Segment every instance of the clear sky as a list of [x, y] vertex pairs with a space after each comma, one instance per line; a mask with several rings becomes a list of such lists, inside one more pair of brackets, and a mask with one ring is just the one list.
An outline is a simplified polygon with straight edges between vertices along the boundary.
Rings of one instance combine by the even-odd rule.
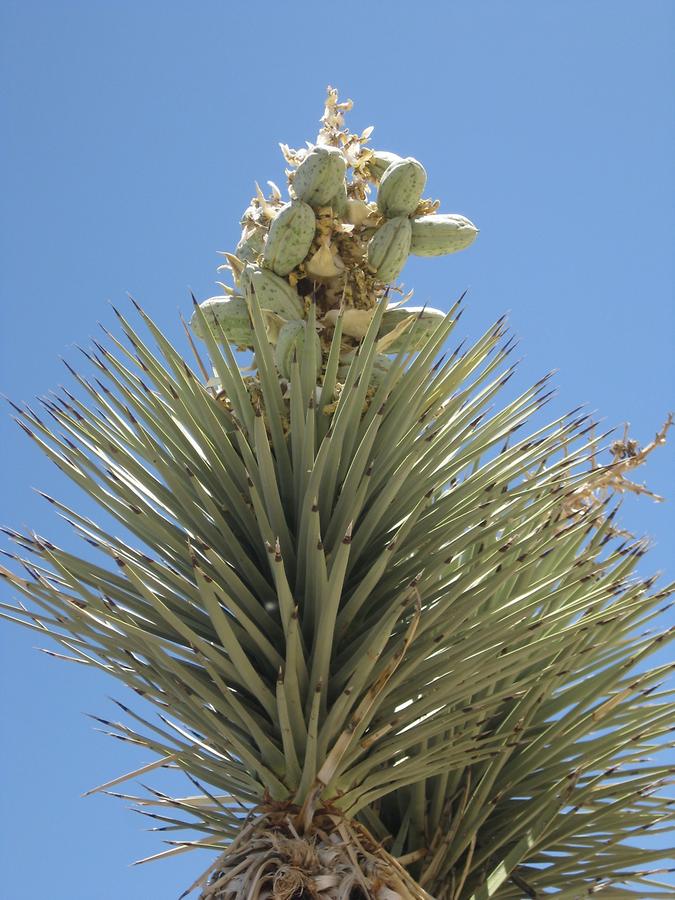
[[[463, 334], [474, 337], [505, 310], [522, 342], [521, 387], [556, 367], [559, 395], [550, 413], [562, 413], [584, 401], [611, 427], [630, 420], [634, 437], [645, 444], [673, 406], [675, 96], [672, 89], [675, 12], [673, 0], [505, 0], [357, 3], [136, 0], [4, 0], [0, 6], [2, 101], [2, 243], [0, 265], [0, 391], [27, 402], [67, 380], [58, 356], [74, 361], [101, 321], [115, 327], [107, 300], [124, 306], [129, 290], [182, 347], [178, 310], [189, 313], [188, 288], [203, 299], [215, 293], [217, 250], [233, 249], [254, 182], [284, 178], [278, 141], [297, 146], [315, 137], [327, 83], [355, 100], [352, 130], [375, 124], [374, 146], [421, 159], [429, 173], [429, 193], [442, 199], [443, 211], [464, 213], [482, 229], [474, 248], [454, 257], [412, 262], [402, 276], [419, 301], [445, 308], [465, 287], [470, 289]], [[124, 698], [124, 692], [102, 676], [39, 655], [36, 636], [0, 622], [2, 755], [1, 882], [6, 898], [26, 900], [44, 892], [56, 900], [144, 900], [177, 896], [209, 860], [191, 854], [170, 862], [128, 869], [129, 861], [162, 849], [161, 835], [146, 834], [145, 821], [105, 796], [80, 800], [79, 793], [150, 759], [97, 733], [83, 711], [115, 717], [107, 695]], [[78, 547], [78, 541], [30, 488], [40, 486], [91, 515], [95, 512], [2, 414], [0, 421], [2, 522]], [[671, 498], [667, 504], [626, 502], [623, 523], [654, 538], [654, 551], [641, 562], [644, 574], [663, 568], [674, 578], [675, 434], [642, 473], [652, 489]]]

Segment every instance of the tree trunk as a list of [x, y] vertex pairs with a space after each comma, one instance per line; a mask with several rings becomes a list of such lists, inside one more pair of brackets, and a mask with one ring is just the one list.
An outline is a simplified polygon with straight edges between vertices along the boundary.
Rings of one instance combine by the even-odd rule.
[[200, 900], [240, 900], [249, 896], [261, 900], [358, 900], [434, 900], [398, 862], [379, 845], [363, 826], [336, 813], [324, 811], [315, 816], [309, 829], [305, 830], [292, 813], [286, 810], [262, 813], [246, 820], [239, 834], [227, 849], [191, 887], [183, 896], [201, 888]]

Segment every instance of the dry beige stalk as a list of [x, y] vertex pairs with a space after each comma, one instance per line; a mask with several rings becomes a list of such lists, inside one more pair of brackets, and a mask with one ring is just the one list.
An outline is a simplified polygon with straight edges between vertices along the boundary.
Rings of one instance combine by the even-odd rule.
[[610, 495], [630, 493], [649, 496], [656, 502], [663, 502], [664, 498], [650, 490], [644, 485], [631, 480], [628, 476], [629, 472], [643, 465], [654, 450], [666, 442], [667, 432], [673, 424], [673, 414], [670, 413], [662, 427], [656, 434], [653, 440], [642, 449], [636, 440], [628, 438], [628, 424], [625, 425], [623, 438], [612, 444], [610, 448], [613, 458], [609, 464], [602, 466], [598, 463], [594, 453], [591, 459], [590, 478], [563, 500], [563, 513], [567, 518], [574, 517], [600, 507]]

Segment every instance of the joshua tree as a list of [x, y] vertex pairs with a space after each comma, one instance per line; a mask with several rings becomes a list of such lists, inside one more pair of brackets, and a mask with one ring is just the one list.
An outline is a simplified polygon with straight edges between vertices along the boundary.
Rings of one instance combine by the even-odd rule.
[[1, 574], [30, 604], [3, 604], [3, 614], [57, 640], [64, 656], [103, 669], [160, 709], [157, 721], [124, 707], [125, 722], [103, 722], [114, 734], [156, 753], [155, 765], [182, 769], [198, 792], [186, 798], [155, 793], [133, 798], [164, 825], [194, 827], [200, 839], [170, 842], [163, 856], [197, 847], [213, 849], [216, 862], [191, 886], [205, 898], [505, 898], [651, 897], [673, 895], [653, 877], [660, 852], [639, 847], [639, 835], [668, 828], [673, 808], [661, 792], [670, 772], [656, 755], [672, 717], [671, 692], [659, 688], [671, 666], [643, 663], [671, 634], [644, 631], [671, 591], [632, 575], [645, 546], [615, 524], [618, 494], [647, 490], [627, 477], [664, 438], [669, 422], [644, 450], [626, 436], [605, 448], [588, 417], [575, 410], [525, 436], [524, 425], [549, 399], [548, 377], [494, 410], [511, 372], [509, 339], [502, 318], [471, 346], [443, 351], [461, 316], [461, 297], [448, 312], [409, 306], [396, 282], [409, 254], [426, 257], [463, 250], [478, 234], [472, 222], [423, 197], [426, 173], [419, 161], [369, 149], [371, 129], [353, 135], [344, 127], [344, 104], [331, 89], [316, 143], [298, 151], [285, 147], [290, 200], [274, 185], [268, 198], [259, 190], [242, 218], [242, 239], [226, 264], [231, 284], [193, 309], [190, 363], [172, 346], [140, 307], [136, 307], [158, 350], [119, 312], [123, 340], [110, 333], [87, 354], [93, 378], [71, 371], [80, 388], [44, 402], [45, 414], [15, 406], [21, 428], [124, 530], [125, 538], [47, 497], [101, 555], [95, 564], [36, 535], [13, 532], [17, 565]]

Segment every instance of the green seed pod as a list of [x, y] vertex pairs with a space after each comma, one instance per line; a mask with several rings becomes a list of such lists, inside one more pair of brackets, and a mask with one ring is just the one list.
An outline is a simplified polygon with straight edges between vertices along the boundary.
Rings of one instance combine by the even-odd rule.
[[342, 151], [335, 147], [317, 145], [308, 154], [296, 170], [292, 183], [293, 192], [296, 198], [310, 204], [313, 207], [328, 205], [340, 188], [344, 180], [346, 169], [346, 162]]
[[371, 382], [378, 385], [385, 379], [391, 367], [393, 360], [384, 354], [376, 354], [373, 360], [373, 366], [371, 376]]
[[474, 240], [478, 233], [478, 229], [471, 221], [460, 215], [448, 214], [428, 215], [412, 220], [412, 239], [410, 249], [411, 254], [425, 257], [440, 256], [461, 250], [469, 246]]
[[407, 158], [391, 164], [386, 170], [380, 182], [377, 198], [378, 209], [387, 217], [408, 216], [414, 212], [420, 201], [426, 182], [426, 172], [423, 166], [416, 160], [412, 158]]
[[371, 383], [377, 386], [382, 383], [388, 374], [394, 360], [383, 354], [376, 354], [373, 360], [373, 365], [371, 375]]
[[406, 349], [412, 352], [420, 349], [446, 315], [443, 311], [430, 307], [397, 307], [384, 312], [378, 336], [378, 341], [387, 336], [408, 319], [413, 318], [408, 327], [392, 340], [386, 347], [386, 352], [392, 354], [398, 353], [402, 349]]
[[[238, 347], [253, 348], [253, 330], [250, 320], [247, 303], [243, 297], [235, 295], [230, 297], [218, 296], [210, 298], [202, 302], [199, 307], [209, 325], [216, 340], [222, 340], [220, 330], [224, 333], [227, 340]], [[205, 336], [200, 319], [195, 309], [190, 321], [191, 327], [196, 336], [203, 340]]]
[[369, 174], [374, 181], [379, 182], [383, 176], [388, 167], [394, 163], [399, 162], [403, 159], [396, 154], [386, 151], [373, 151], [373, 154], [368, 161], [366, 165]]
[[335, 196], [331, 199], [330, 204], [335, 214], [341, 218], [345, 219], [348, 209], [348, 199], [346, 183], [343, 181]]
[[[370, 384], [376, 387], [380, 385], [387, 375], [393, 362], [391, 358], [384, 354], [376, 354], [373, 359], [373, 364], [370, 379]], [[350, 352], [342, 357], [340, 366], [337, 372], [337, 380], [343, 383], [347, 380], [350, 364], [354, 357], [354, 353]]]
[[270, 269], [279, 276], [286, 276], [304, 260], [310, 248], [316, 229], [316, 220], [312, 208], [306, 203], [300, 200], [295, 200], [283, 206], [272, 222], [265, 244], [263, 255], [263, 265]]
[[245, 230], [235, 250], [235, 255], [241, 260], [245, 262], [251, 262], [257, 259], [264, 249], [264, 230], [260, 228], [252, 228], [254, 229]]
[[303, 311], [302, 302], [296, 290], [285, 280], [267, 269], [248, 262], [243, 271], [241, 277], [241, 285], [246, 294], [255, 293], [262, 309], [275, 313], [287, 321], [301, 318]]
[[[294, 357], [300, 359], [304, 347], [306, 332], [306, 323], [300, 319], [286, 323], [279, 332], [274, 352], [276, 366], [283, 377], [291, 378], [291, 368]], [[321, 346], [318, 334], [314, 331], [314, 339], [316, 343], [315, 354], [317, 365], [321, 365]]]
[[401, 216], [387, 220], [375, 233], [368, 244], [368, 264], [375, 272], [380, 280], [384, 282], [390, 282], [395, 280], [403, 269], [409, 253], [412, 234], [410, 220], [406, 217]]

